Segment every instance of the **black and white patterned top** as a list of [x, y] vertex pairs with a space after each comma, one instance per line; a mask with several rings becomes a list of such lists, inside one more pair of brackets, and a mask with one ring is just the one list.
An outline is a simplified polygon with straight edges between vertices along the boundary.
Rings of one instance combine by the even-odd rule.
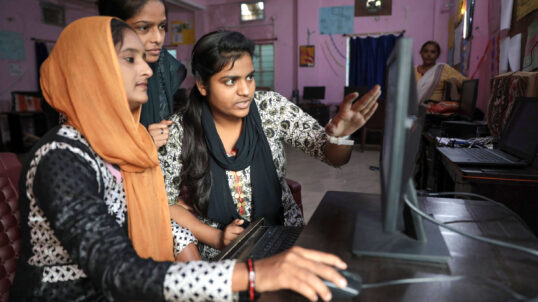
[[[324, 151], [327, 143], [327, 137], [324, 130], [314, 118], [304, 112], [297, 106], [281, 95], [275, 92], [257, 91], [254, 96], [254, 100], [257, 104], [264, 131], [269, 143], [275, 165], [282, 189], [282, 201], [284, 212], [284, 224], [288, 226], [300, 226], [305, 223], [301, 212], [294, 200], [291, 192], [285, 180], [286, 172], [286, 157], [283, 142], [303, 151], [307, 154], [322, 161], [326, 162]], [[160, 148], [159, 157], [164, 176], [169, 204], [175, 204], [180, 194], [180, 174], [182, 167], [181, 158], [183, 134], [182, 119], [180, 115], [174, 114], [170, 119], [173, 123], [169, 127], [170, 132], [169, 139], [166, 145]], [[243, 218], [250, 221], [252, 194], [250, 175], [250, 166], [239, 172], [242, 184], [243, 199], [246, 203], [246, 210]], [[239, 200], [234, 182], [236, 178], [234, 171], [226, 171], [233, 201], [237, 204]], [[202, 256], [209, 259], [215, 256], [218, 251], [200, 243], [199, 246]], [[205, 223], [221, 229], [226, 227], [204, 218], [200, 218]]]
[[[227, 261], [211, 263], [198, 261], [186, 263], [156, 262], [151, 259], [142, 259], [138, 257], [128, 237], [126, 218], [127, 210], [123, 181], [116, 171], [93, 151], [89, 144], [74, 127], [63, 125], [52, 130], [34, 147], [29, 160], [22, 169], [20, 202], [23, 242], [15, 279], [10, 291], [10, 301], [122, 301], [133, 300], [156, 301], [180, 301], [233, 300], [238, 296], [231, 293], [231, 283], [234, 261]], [[188, 244], [196, 241], [191, 232], [173, 222], [174, 252], [175, 256]]]

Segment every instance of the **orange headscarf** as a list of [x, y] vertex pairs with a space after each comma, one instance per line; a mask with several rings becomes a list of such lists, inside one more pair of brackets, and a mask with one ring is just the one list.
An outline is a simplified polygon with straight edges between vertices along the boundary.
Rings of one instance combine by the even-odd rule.
[[121, 170], [127, 202], [129, 236], [139, 256], [160, 261], [173, 260], [173, 243], [169, 211], [163, 177], [160, 167], [155, 146], [149, 133], [139, 122], [141, 108], [133, 114], [129, 107], [116, 52], [111, 35], [111, 17], [87, 17], [76, 21], [67, 26], [61, 34], [50, 55], [41, 67], [41, 86], [46, 100], [54, 108], [67, 116], [67, 123], [82, 133], [96, 153], [110, 163], [117, 164]]

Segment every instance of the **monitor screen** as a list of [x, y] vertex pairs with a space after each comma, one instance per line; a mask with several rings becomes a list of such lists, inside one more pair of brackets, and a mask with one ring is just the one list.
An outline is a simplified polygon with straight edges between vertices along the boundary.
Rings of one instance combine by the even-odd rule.
[[473, 121], [474, 117], [474, 113], [478, 88], [478, 78], [473, 80], [467, 80], [463, 81], [462, 86], [462, 90], [460, 106], [458, 112], [463, 118], [469, 121]]
[[502, 150], [514, 155], [528, 162], [532, 162], [536, 155], [538, 144], [538, 131], [536, 131], [536, 118], [538, 115], [538, 98], [517, 97], [516, 99], [508, 121], [503, 131], [499, 145]]
[[361, 97], [366, 94], [369, 90], [367, 86], [345, 86], [344, 89], [344, 96], [354, 92], [358, 92], [359, 93], [359, 97]]
[[358, 211], [355, 226], [353, 241], [353, 254], [362, 255], [397, 258], [411, 260], [445, 262], [449, 259], [448, 249], [440, 232], [439, 227], [428, 222], [423, 222], [421, 217], [411, 212], [405, 203], [404, 199], [418, 206], [418, 202], [412, 178], [417, 154], [421, 137], [422, 127], [425, 116], [425, 107], [419, 106], [412, 62], [412, 40], [408, 38], [402, 38], [397, 41], [394, 49], [387, 62], [385, 124], [381, 160], [381, 205], [377, 214], [373, 215], [371, 209]]
[[325, 86], [304, 86], [303, 93], [303, 99], [314, 100], [321, 100], [325, 99]]

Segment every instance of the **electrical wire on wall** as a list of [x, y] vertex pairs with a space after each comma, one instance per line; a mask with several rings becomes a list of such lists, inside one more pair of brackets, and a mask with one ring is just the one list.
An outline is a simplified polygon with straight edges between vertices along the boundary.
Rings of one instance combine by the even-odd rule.
[[329, 35], [329, 37], [331, 41], [333, 46], [337, 52], [340, 56], [341, 57], [344, 59], [346, 59], [346, 56], [343, 54], [342, 53], [337, 46], [332, 35]]
[[335, 75], [338, 76], [338, 73], [332, 65], [328, 57], [327, 52], [325, 49], [326, 48], [321, 47], [322, 53], [323, 51], [324, 56], [326, 59], [329, 66]]
[[325, 41], [324, 40], [325, 44], [327, 50], [331, 57], [334, 61], [336, 64], [337, 65], [342, 68], [345, 68], [345, 66], [338, 61], [333, 54], [326, 40]]

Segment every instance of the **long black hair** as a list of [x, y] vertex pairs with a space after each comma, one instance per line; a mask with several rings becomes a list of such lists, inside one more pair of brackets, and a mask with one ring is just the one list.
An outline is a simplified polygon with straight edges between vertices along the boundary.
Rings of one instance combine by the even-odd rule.
[[111, 16], [119, 18], [125, 21], [126, 20], [131, 18], [140, 12], [140, 11], [148, 2], [153, 1], [160, 1], [164, 5], [165, 9], [165, 16], [167, 16], [167, 6], [165, 0], [98, 0], [98, 11], [99, 15]]
[[[206, 97], [202, 96], [196, 85], [194, 85], [188, 98], [180, 103], [178, 112], [183, 118], [183, 147], [181, 157], [183, 165], [180, 176], [182, 197], [188, 205], [194, 208], [199, 215], [206, 216], [209, 203], [211, 184], [211, 178], [209, 166], [209, 156], [201, 121], [202, 109], [202, 104], [207, 101]], [[192, 73], [198, 82], [204, 86], [208, 95], [212, 93], [209, 84], [211, 76], [219, 72], [226, 66], [231, 63], [232, 67], [236, 60], [245, 54], [254, 55], [254, 43], [239, 32], [221, 31], [215, 31], [205, 35], [198, 40], [193, 49], [192, 56]]]

